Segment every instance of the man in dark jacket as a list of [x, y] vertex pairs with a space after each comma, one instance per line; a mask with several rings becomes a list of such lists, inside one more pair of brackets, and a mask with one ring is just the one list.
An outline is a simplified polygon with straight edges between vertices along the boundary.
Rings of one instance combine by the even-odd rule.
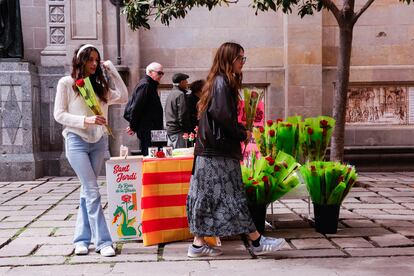
[[186, 104], [186, 95], [188, 87], [188, 80], [189, 76], [182, 73], [178, 73], [173, 75], [172, 79], [173, 83], [173, 89], [169, 94], [166, 100], [165, 109], [165, 113], [167, 136], [168, 145], [174, 148], [186, 148], [186, 141], [183, 137], [183, 134], [192, 131], [190, 128], [190, 120]]
[[136, 133], [141, 143], [141, 151], [144, 156], [148, 155], [148, 148], [151, 144], [151, 130], [158, 130], [163, 129], [163, 111], [159, 95], [158, 96], [157, 88], [160, 81], [164, 74], [162, 65], [158, 63], [154, 62], [147, 66], [146, 71], [146, 76], [140, 80], [134, 89], [134, 91], [125, 108], [124, 114], [124, 118], [130, 123], [126, 130], [129, 135]]

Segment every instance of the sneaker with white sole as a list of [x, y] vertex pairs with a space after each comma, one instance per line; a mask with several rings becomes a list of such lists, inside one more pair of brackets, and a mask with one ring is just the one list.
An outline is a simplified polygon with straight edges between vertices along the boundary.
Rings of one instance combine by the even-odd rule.
[[115, 251], [112, 246], [106, 246], [100, 250], [100, 254], [105, 257], [111, 257], [116, 255]]
[[76, 245], [75, 248], [75, 255], [87, 255], [89, 251], [87, 247], [83, 245]]
[[222, 251], [218, 249], [211, 247], [206, 244], [200, 248], [196, 248], [192, 245], [189, 246], [187, 255], [192, 258], [203, 257], [211, 257], [218, 256], [222, 254]]
[[262, 235], [260, 239], [260, 246], [256, 247], [252, 245], [251, 248], [252, 252], [256, 255], [261, 255], [277, 251], [281, 249], [285, 243], [285, 240], [281, 238], [276, 238], [266, 237]]

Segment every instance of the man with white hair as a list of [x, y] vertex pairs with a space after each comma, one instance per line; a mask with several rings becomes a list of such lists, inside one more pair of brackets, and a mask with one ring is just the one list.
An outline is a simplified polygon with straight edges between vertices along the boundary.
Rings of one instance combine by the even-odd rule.
[[158, 130], [163, 129], [163, 110], [157, 90], [159, 83], [164, 74], [162, 65], [156, 62], [151, 62], [146, 68], [146, 75], [137, 84], [125, 108], [124, 114], [124, 118], [130, 123], [126, 130], [129, 135], [136, 133], [141, 143], [141, 151], [144, 156], [148, 155], [148, 148], [151, 144], [151, 130]]

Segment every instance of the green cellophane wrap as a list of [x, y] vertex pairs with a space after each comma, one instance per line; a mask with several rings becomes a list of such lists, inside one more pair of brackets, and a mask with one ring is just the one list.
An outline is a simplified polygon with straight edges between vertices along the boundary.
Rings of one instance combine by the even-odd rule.
[[258, 158], [254, 163], [254, 165], [247, 166], [243, 165], [241, 166], [243, 183], [246, 190], [248, 201], [251, 204], [268, 204], [280, 198], [299, 184], [299, 176], [296, 172], [296, 170], [300, 165], [295, 158], [283, 152], [279, 152], [274, 160], [271, 156]]
[[356, 181], [357, 177], [357, 174], [354, 166], [338, 163], [340, 162], [333, 162], [313, 161], [315, 162], [310, 162], [300, 167], [300, 171], [306, 184], [308, 190], [313, 203], [321, 205], [340, 205]]

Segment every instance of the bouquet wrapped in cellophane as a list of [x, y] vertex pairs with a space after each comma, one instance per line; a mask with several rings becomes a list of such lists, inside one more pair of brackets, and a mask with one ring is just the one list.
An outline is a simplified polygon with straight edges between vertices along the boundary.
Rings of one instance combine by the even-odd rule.
[[262, 89], [258, 89], [254, 88], [255, 89], [244, 88], [243, 91], [244, 106], [244, 110], [246, 118], [246, 126], [245, 124], [246, 129], [251, 131], [253, 127], [254, 120], [256, 116], [257, 107], [263, 96], [264, 92]]
[[300, 116], [295, 116], [293, 117], [288, 117], [284, 122], [281, 118], [275, 121], [267, 120], [264, 128], [262, 127], [253, 128], [253, 136], [260, 152], [262, 156], [270, 156], [275, 159], [279, 151], [282, 151], [296, 158], [297, 158], [298, 154], [299, 128]]
[[317, 161], [313, 162], [310, 162], [300, 167], [300, 171], [306, 184], [308, 190], [313, 203], [321, 205], [340, 205], [356, 181], [357, 177], [357, 174], [354, 166], [342, 164], [338, 162], [328, 162]]
[[335, 121], [333, 118], [326, 116], [321, 116], [317, 117], [311, 118], [306, 118], [305, 121], [300, 123], [299, 141], [300, 145], [301, 154], [303, 158], [306, 162], [315, 161], [323, 161], [325, 156], [326, 150], [329, 144], [332, 133], [335, 126]]
[[[87, 105], [93, 113], [95, 115], [103, 115], [103, 113], [100, 107], [99, 101], [97, 101], [93, 87], [90, 81], [89, 77], [87, 77], [83, 79], [77, 79], [75, 83], [77, 87], [80, 94], [84, 100]], [[113, 136], [113, 134], [111, 128], [107, 125], [105, 125], [106, 128], [109, 135]]]
[[275, 159], [270, 156], [257, 158], [256, 160], [256, 153], [253, 151], [249, 162], [241, 167], [242, 171], [242, 178], [244, 186], [246, 190], [247, 197], [249, 204], [268, 204], [280, 198], [300, 183], [299, 176], [295, 170], [301, 165], [296, 162], [295, 158], [283, 152], [279, 152]]

